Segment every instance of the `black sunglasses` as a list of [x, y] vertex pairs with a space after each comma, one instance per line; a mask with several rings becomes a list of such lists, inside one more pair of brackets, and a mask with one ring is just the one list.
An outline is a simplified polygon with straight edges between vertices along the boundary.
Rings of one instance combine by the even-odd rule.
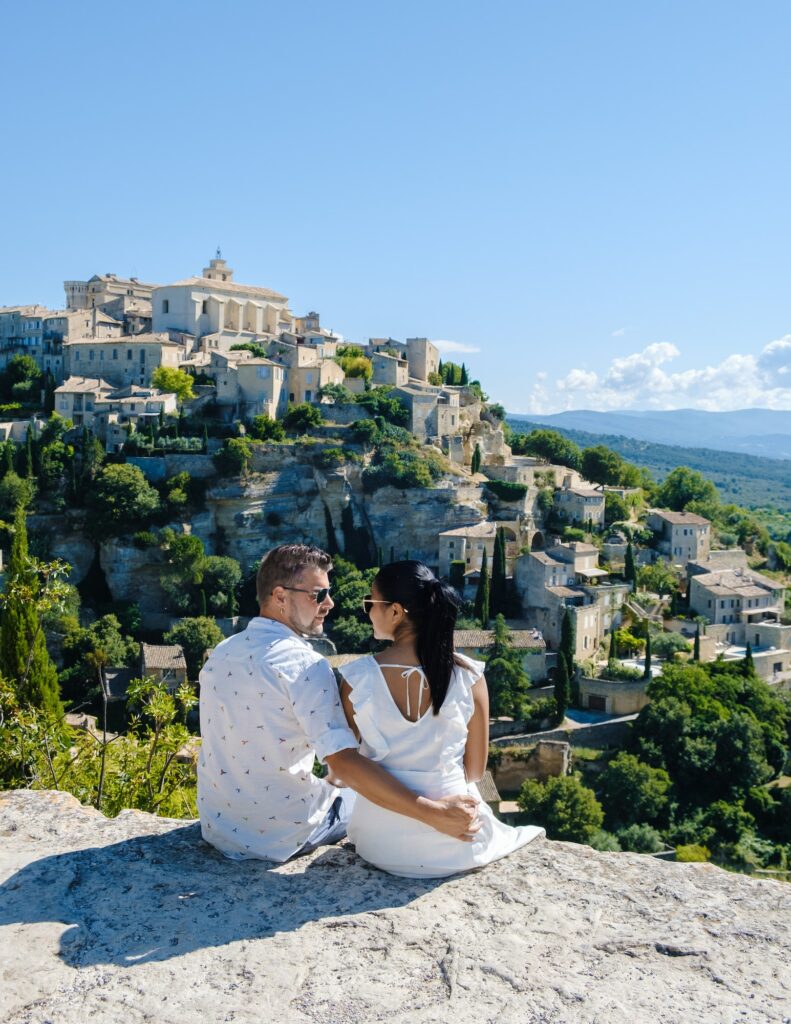
[[319, 589], [315, 591], [281, 585], [283, 589], [309, 594], [314, 599], [317, 604], [322, 604], [330, 595], [330, 588], [328, 587]]

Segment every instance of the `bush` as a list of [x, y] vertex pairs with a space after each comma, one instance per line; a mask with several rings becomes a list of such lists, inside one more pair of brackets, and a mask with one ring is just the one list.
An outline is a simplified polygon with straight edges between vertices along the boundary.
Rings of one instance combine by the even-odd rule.
[[252, 453], [251, 442], [245, 438], [236, 437], [226, 439], [222, 448], [214, 456], [215, 465], [220, 473], [226, 475], [244, 475], [248, 469]]
[[343, 450], [338, 447], [334, 447], [325, 449], [316, 453], [314, 460], [319, 467], [325, 469], [331, 469], [344, 464], [346, 461], [346, 456]]
[[524, 783], [519, 793], [518, 802], [521, 809], [526, 812], [532, 822], [545, 827], [549, 838], [575, 842], [588, 843], [601, 828], [604, 820], [604, 813], [593, 791], [584, 785], [577, 776], [552, 777], [544, 784], [529, 780]]
[[265, 441], [270, 440], [279, 441], [284, 440], [286, 435], [283, 424], [265, 415], [256, 415], [248, 425], [248, 432], [250, 436], [257, 440]]
[[321, 412], [318, 408], [308, 403], [302, 403], [297, 405], [290, 405], [282, 421], [286, 430], [298, 433], [302, 433], [319, 426], [324, 422]]
[[664, 849], [664, 845], [661, 835], [657, 830], [646, 824], [635, 823], [617, 832], [617, 838], [624, 850], [645, 854], [657, 853]]
[[601, 678], [619, 681], [635, 681], [640, 679], [644, 676], [642, 670], [621, 664], [618, 660], [612, 658], [608, 660], [606, 669], [601, 673]]
[[683, 844], [676, 847], [676, 860], [679, 862], [705, 862], [711, 859], [711, 854], [708, 848], [704, 845], [692, 844]]
[[391, 423], [405, 428], [410, 420], [410, 413], [408, 408], [400, 399], [388, 397], [390, 388], [386, 387], [378, 387], [356, 396], [356, 403], [367, 410], [371, 416], [379, 416]]
[[497, 497], [504, 501], [517, 501], [523, 498], [527, 493], [528, 489], [526, 485], [519, 483], [509, 481], [497, 480], [489, 480], [486, 485], [487, 489]]
[[159, 546], [159, 538], [153, 531], [139, 531], [133, 535], [133, 542], [135, 546], [141, 549], [145, 549]]
[[378, 450], [372, 464], [363, 471], [362, 478], [364, 489], [369, 492], [384, 486], [392, 486], [402, 489], [415, 487], [427, 488], [443, 475], [444, 469], [441, 460], [430, 452], [404, 451], [387, 446]]
[[589, 839], [589, 845], [594, 849], [601, 852], [620, 852], [622, 848], [618, 838], [613, 834], [605, 830], [599, 830]]
[[149, 483], [139, 468], [129, 464], [116, 464], [106, 466], [100, 471], [87, 497], [87, 503], [90, 513], [87, 526], [97, 540], [125, 533], [133, 527], [139, 527], [152, 519], [160, 510], [159, 494]]

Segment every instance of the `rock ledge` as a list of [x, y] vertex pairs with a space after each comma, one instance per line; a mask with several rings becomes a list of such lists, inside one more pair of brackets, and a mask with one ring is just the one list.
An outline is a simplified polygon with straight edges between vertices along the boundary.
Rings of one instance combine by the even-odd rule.
[[791, 1020], [791, 886], [734, 875], [706, 865], [674, 865], [635, 855], [597, 853], [583, 846], [541, 841], [478, 873], [441, 882], [394, 879], [364, 865], [347, 845], [327, 849], [283, 866], [226, 861], [200, 841], [197, 825], [130, 812], [109, 820], [63, 793], [16, 791], [0, 794], [0, 946], [3, 952], [0, 1017], [6, 1024], [110, 1022], [328, 1024], [432, 1022], [519, 1024], [538, 1022], [779, 1022]]

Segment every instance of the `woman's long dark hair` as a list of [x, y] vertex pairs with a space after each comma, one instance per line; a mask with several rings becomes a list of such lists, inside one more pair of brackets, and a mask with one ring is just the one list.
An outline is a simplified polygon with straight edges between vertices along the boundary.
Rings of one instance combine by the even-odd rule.
[[413, 560], [404, 560], [382, 567], [374, 581], [378, 592], [384, 600], [401, 604], [408, 612], [407, 620], [415, 632], [418, 659], [428, 681], [434, 715], [438, 714], [447, 693], [454, 665], [453, 635], [458, 612], [459, 602], [454, 588], [436, 578], [426, 564]]

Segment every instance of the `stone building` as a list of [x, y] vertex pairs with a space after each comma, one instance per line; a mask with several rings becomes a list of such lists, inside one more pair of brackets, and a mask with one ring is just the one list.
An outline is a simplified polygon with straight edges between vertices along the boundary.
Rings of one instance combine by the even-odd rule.
[[683, 565], [691, 561], [705, 560], [710, 551], [711, 535], [711, 523], [703, 517], [689, 512], [681, 512], [659, 509], [651, 509], [648, 514], [646, 524], [656, 534], [658, 551], [673, 563]]
[[371, 358], [373, 370], [372, 384], [376, 385], [403, 386], [408, 384], [409, 372], [407, 361], [386, 353], [378, 352], [373, 354]]
[[233, 280], [233, 270], [219, 257], [212, 260], [199, 277], [192, 277], [168, 285], [155, 287], [152, 292], [153, 331], [193, 337], [196, 349], [227, 351], [234, 344], [249, 341], [275, 339], [282, 330], [293, 330], [293, 320], [286, 297], [268, 288], [239, 284]]
[[393, 388], [392, 396], [400, 399], [408, 407], [410, 418], [406, 428], [421, 440], [433, 439], [440, 440], [457, 433], [461, 420], [458, 393], [448, 389], [436, 387], [409, 384]]
[[[547, 677], [546, 656], [546, 643], [539, 629], [527, 629], [515, 624], [510, 629], [510, 646], [521, 654], [523, 667], [533, 681], [541, 680]], [[490, 653], [494, 640], [494, 630], [477, 629], [475, 630], [454, 630], [454, 649], [460, 653], [475, 660], [486, 660]]]
[[432, 342], [425, 338], [406, 338], [406, 353], [409, 371], [409, 377], [419, 382], [427, 382], [431, 374], [437, 373], [439, 366], [439, 350]]
[[690, 610], [705, 617], [712, 625], [726, 625], [725, 638], [730, 643], [747, 643], [756, 626], [766, 621], [779, 622], [784, 612], [784, 585], [754, 571], [736, 568], [690, 575], [688, 589]]
[[187, 666], [182, 647], [178, 645], [154, 645], [141, 643], [141, 675], [154, 678], [158, 682], [165, 683], [171, 693], [175, 692], [183, 683], [187, 682]]
[[55, 411], [65, 419], [69, 419], [77, 426], [92, 427], [94, 419], [96, 402], [110, 394], [113, 386], [104, 379], [70, 376], [66, 381], [55, 389]]
[[141, 309], [148, 305], [149, 312], [153, 289], [158, 286], [141, 282], [135, 276], [125, 279], [111, 273], [93, 276], [88, 281], [70, 280], [64, 281], [64, 289], [66, 296], [66, 305], [68, 310], [105, 309], [110, 306], [114, 306], [114, 312], [123, 312], [130, 307]]
[[605, 515], [605, 496], [603, 492], [596, 489], [577, 486], [570, 486], [555, 491], [554, 501], [557, 514], [568, 523], [578, 525], [590, 524], [594, 528], [599, 528], [604, 525]]
[[115, 387], [122, 387], [132, 384], [147, 386], [151, 383], [151, 376], [154, 370], [161, 366], [177, 369], [186, 356], [185, 348], [168, 339], [167, 334], [143, 334], [106, 340], [84, 339], [63, 343], [65, 375], [80, 375], [97, 374]]

